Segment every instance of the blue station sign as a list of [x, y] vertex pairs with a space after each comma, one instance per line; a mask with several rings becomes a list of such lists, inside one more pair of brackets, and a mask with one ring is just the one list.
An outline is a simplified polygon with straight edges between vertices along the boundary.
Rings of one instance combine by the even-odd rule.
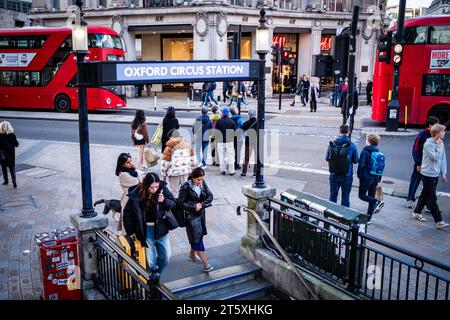
[[80, 64], [80, 85], [89, 86], [140, 84], [182, 82], [226, 81], [232, 80], [249, 81], [264, 80], [264, 62], [259, 60], [227, 60], [225, 61], [133, 61], [132, 62], [120, 61], [85, 62]]

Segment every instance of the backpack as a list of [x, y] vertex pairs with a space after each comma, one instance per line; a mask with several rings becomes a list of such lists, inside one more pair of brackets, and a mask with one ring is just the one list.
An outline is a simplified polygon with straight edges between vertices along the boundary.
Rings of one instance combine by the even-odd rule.
[[329, 163], [329, 169], [330, 173], [341, 174], [341, 175], [349, 173], [351, 159], [350, 158], [350, 152], [351, 144], [350, 142], [346, 142], [340, 145], [336, 145], [334, 142], [330, 141], [330, 155], [328, 163]]
[[211, 87], [211, 91], [214, 90], [216, 90], [216, 82], [212, 82]]
[[376, 176], [382, 176], [385, 166], [385, 157], [383, 153], [374, 151], [375, 152], [372, 152], [369, 160], [369, 164], [368, 169], [370, 174]]

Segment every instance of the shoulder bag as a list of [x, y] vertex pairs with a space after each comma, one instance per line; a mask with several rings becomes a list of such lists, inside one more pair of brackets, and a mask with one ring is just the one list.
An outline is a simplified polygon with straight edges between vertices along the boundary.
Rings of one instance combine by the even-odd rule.
[[155, 145], [159, 145], [161, 144], [162, 136], [163, 127], [162, 129], [162, 123], [161, 121], [151, 139], [150, 144]]

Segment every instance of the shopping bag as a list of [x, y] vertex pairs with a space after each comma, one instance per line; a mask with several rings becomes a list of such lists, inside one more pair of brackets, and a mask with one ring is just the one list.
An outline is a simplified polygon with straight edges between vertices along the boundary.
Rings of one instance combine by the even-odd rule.
[[161, 144], [162, 136], [162, 132], [163, 130], [162, 125], [162, 121], [158, 126], [156, 130], [151, 139], [150, 144], [155, 145], [159, 145]]
[[158, 152], [155, 148], [149, 147], [150, 148], [145, 148], [144, 153], [144, 160], [147, 166], [150, 167], [156, 166], [160, 157]]
[[375, 198], [380, 201], [383, 199], [382, 191], [382, 187], [381, 185], [377, 185], [376, 190]]

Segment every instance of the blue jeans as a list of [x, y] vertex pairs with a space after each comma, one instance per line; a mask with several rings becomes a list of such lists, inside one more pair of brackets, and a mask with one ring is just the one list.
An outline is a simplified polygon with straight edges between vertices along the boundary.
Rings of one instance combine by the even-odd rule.
[[[196, 142], [195, 145], [195, 151], [198, 163], [203, 165], [206, 166], [207, 157], [208, 153], [207, 153], [209, 142], [210, 141], [203, 141], [200, 143], [201, 142]], [[201, 145], [201, 149], [200, 147]]]
[[164, 236], [158, 239], [154, 239], [154, 226], [147, 226], [147, 235], [146, 242], [148, 247], [145, 249], [146, 253], [147, 269], [153, 269], [155, 265], [158, 267], [158, 272], [161, 274], [168, 264], [171, 253], [171, 249], [169, 235]]
[[349, 198], [352, 186], [353, 176], [351, 175], [347, 176], [330, 173], [329, 179], [330, 185], [330, 195], [329, 200], [337, 204], [337, 199], [339, 190], [341, 187], [341, 205], [346, 207], [350, 207], [350, 202]]
[[413, 171], [410, 180], [409, 190], [407, 200], [415, 201], [416, 197], [415, 196], [417, 190], [420, 184], [421, 180], [421, 174], [417, 170], [416, 164], [413, 165]]
[[376, 188], [378, 184], [379, 178], [377, 177], [373, 177], [375, 178], [364, 179], [360, 179], [359, 188], [359, 197], [361, 200], [369, 203], [368, 208], [367, 214], [371, 217], [375, 207], [375, 206], [378, 201], [375, 197], [376, 192]]
[[215, 105], [218, 105], [218, 102], [215, 100], [213, 92], [206, 92], [204, 102], [204, 106], [207, 106], [209, 99], [213, 102], [214, 102]]

